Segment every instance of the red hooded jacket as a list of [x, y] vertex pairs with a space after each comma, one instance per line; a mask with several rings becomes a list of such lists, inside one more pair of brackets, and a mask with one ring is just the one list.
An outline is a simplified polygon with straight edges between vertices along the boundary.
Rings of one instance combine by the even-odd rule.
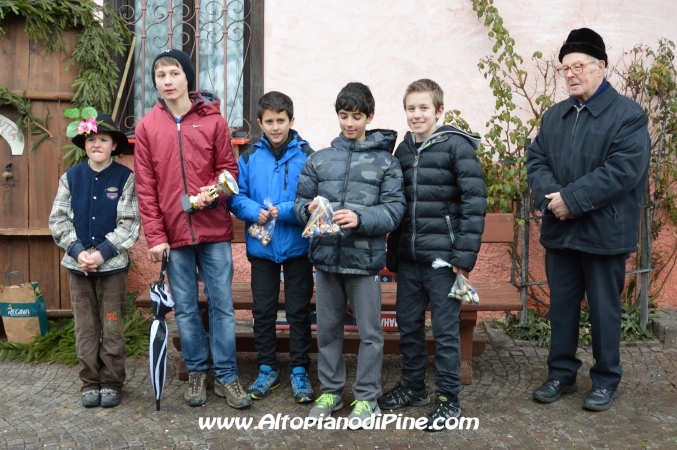
[[202, 187], [216, 184], [219, 176], [225, 168], [237, 179], [238, 167], [233, 153], [228, 126], [220, 112], [220, 99], [209, 92], [190, 92], [193, 107], [181, 118], [179, 124], [161, 100], [136, 126], [135, 161], [134, 165], [140, 212], [143, 228], [149, 248], [166, 242], [173, 248], [204, 243], [231, 241], [234, 236], [233, 226], [226, 201], [226, 195], [221, 192], [215, 207], [203, 209], [195, 214], [189, 215], [183, 211], [180, 198], [183, 194], [196, 195]]

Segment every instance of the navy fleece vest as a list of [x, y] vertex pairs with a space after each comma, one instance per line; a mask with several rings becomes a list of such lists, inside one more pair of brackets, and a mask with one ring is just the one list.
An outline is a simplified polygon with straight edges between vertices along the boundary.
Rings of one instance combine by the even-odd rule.
[[99, 173], [92, 170], [86, 161], [71, 168], [67, 172], [67, 178], [71, 196], [71, 202], [74, 213], [74, 224], [77, 236], [85, 248], [95, 247], [103, 243], [106, 239], [106, 234], [116, 229], [117, 204], [132, 170], [115, 162]]

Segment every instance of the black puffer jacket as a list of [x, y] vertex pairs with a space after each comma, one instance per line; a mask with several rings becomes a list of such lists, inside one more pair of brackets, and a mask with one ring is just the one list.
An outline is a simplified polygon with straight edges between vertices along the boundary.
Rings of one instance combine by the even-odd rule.
[[459, 268], [470, 271], [474, 267], [480, 247], [487, 206], [486, 201], [487, 193], [482, 171], [478, 163], [476, 153], [480, 139], [448, 125], [441, 127], [416, 149], [413, 135], [410, 131], [394, 153], [401, 165], [404, 178], [407, 209], [401, 225], [395, 233], [391, 233], [388, 240], [388, 268], [395, 271], [397, 258], [428, 264], [439, 258]]

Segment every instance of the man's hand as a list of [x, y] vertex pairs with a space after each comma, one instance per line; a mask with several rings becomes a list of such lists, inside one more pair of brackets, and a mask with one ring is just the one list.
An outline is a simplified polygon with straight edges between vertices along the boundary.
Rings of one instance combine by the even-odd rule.
[[197, 205], [199, 209], [203, 209], [213, 203], [216, 200], [210, 196], [208, 192], [211, 188], [211, 186], [204, 186], [200, 188], [200, 192], [197, 195]]
[[167, 253], [167, 259], [169, 260], [170, 251], [170, 247], [168, 243], [163, 243], [158, 245], [157, 245], [152, 248], [148, 250], [148, 257], [151, 262], [161, 262], [163, 253], [165, 250]]
[[550, 203], [548, 205], [548, 209], [559, 219], [563, 221], [572, 217], [569, 210], [562, 198], [559, 192], [550, 194], [546, 194], [545, 198], [550, 200]]
[[358, 223], [358, 219], [356, 213], [350, 210], [344, 209], [335, 212], [332, 219], [336, 224], [340, 225], [342, 229], [346, 229], [353, 228], [357, 227]]
[[258, 217], [258, 224], [262, 225], [266, 223], [271, 215], [269, 211], [265, 209], [261, 209], [259, 214]]

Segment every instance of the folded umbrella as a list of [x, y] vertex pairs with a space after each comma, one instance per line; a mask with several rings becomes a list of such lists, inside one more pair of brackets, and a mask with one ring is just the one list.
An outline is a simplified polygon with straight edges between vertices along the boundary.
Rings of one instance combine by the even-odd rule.
[[155, 282], [150, 288], [150, 294], [154, 318], [150, 327], [150, 347], [149, 351], [150, 373], [156, 400], [156, 410], [160, 411], [160, 400], [166, 377], [166, 361], [168, 336], [165, 315], [172, 310], [174, 303], [167, 286], [164, 281], [166, 272], [167, 260], [167, 253], [163, 251], [163, 256], [159, 281]]

